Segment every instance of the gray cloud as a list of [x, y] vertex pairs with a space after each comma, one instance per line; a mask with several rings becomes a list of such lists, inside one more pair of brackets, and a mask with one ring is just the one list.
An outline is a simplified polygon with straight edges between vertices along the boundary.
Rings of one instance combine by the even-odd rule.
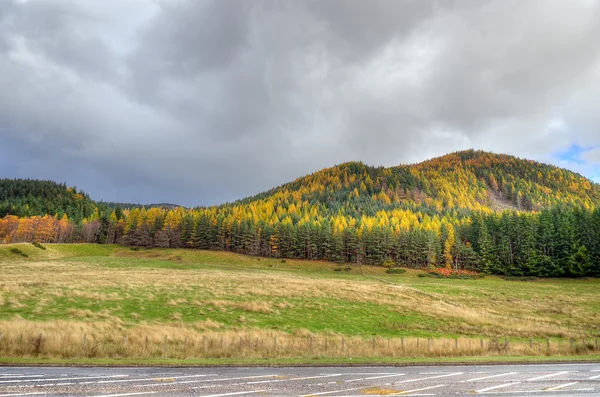
[[[0, 2], [0, 163], [3, 175], [55, 179], [86, 189], [97, 199], [144, 202], [170, 201], [188, 205], [213, 204], [253, 194], [326, 166], [355, 159], [382, 166], [417, 161], [472, 146], [560, 164], [556, 154], [575, 144], [585, 147], [600, 147], [598, 104], [600, 97], [600, 5], [592, 1], [512, 1], [338, 0], [322, 1], [226, 0], [126, 1], [29, 0]], [[585, 164], [560, 163], [596, 178], [598, 159], [591, 151], [580, 158]]]

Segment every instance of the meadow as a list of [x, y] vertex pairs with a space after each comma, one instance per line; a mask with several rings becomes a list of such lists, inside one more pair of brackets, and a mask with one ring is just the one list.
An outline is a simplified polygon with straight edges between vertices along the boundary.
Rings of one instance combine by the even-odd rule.
[[465, 280], [419, 277], [422, 271], [409, 269], [403, 274], [387, 274], [383, 267], [340, 264], [328, 262], [260, 258], [224, 252], [180, 249], [133, 249], [116, 245], [50, 244], [37, 247], [31, 244], [0, 245], [0, 355], [4, 361], [19, 359], [167, 359], [244, 360], [276, 359], [306, 361], [329, 358], [335, 362], [352, 356], [355, 360], [408, 359], [416, 357], [583, 356], [597, 356], [600, 320], [599, 279], [569, 279], [505, 280], [499, 277]]

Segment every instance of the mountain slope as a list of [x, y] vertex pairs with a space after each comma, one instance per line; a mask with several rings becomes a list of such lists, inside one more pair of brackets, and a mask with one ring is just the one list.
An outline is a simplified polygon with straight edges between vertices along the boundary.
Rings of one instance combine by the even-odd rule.
[[421, 209], [426, 212], [442, 213], [457, 210], [470, 210], [487, 211], [507, 209], [537, 211], [559, 205], [580, 206], [591, 209], [600, 203], [600, 187], [581, 175], [554, 166], [521, 159], [513, 156], [492, 154], [487, 152], [470, 150], [454, 153], [413, 165], [405, 165], [387, 168], [368, 166], [362, 163], [350, 162], [316, 172], [264, 193], [222, 207], [272, 202], [276, 206], [287, 207], [296, 202], [324, 203], [326, 212], [336, 214], [340, 204], [353, 209], [354, 213], [372, 214], [373, 208], [380, 208], [382, 203], [387, 208]]

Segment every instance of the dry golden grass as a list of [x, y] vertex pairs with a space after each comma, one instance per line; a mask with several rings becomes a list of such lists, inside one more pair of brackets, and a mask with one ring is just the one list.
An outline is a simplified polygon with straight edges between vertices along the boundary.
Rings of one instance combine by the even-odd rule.
[[0, 329], [4, 329], [0, 343], [0, 357], [38, 357], [61, 358], [91, 357], [100, 358], [144, 358], [159, 357], [183, 359], [188, 358], [273, 358], [296, 357], [448, 357], [452, 356], [585, 355], [597, 354], [593, 340], [576, 340], [572, 345], [568, 342], [526, 341], [483, 339], [374, 338], [370, 339], [317, 334], [294, 335], [272, 330], [246, 329], [223, 331], [214, 331], [221, 325], [213, 323], [199, 323], [191, 325], [171, 325], [142, 324], [132, 327], [126, 327], [116, 319], [89, 322], [75, 321], [60, 321], [34, 322], [16, 318], [10, 321], [0, 321]]
[[27, 306], [18, 301], [18, 299], [14, 297], [10, 297], [8, 300], [9, 303], [12, 308], [17, 309], [22, 308]]

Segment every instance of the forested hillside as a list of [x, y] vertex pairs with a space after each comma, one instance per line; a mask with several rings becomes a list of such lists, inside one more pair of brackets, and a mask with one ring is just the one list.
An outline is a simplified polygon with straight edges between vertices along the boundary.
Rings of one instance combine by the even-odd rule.
[[[600, 187], [582, 176], [560, 168], [514, 157], [470, 150], [451, 154], [417, 164], [386, 168], [368, 166], [361, 163], [347, 163], [320, 171], [258, 195], [229, 204], [207, 208], [129, 208], [97, 206], [79, 221], [61, 222], [60, 213], [55, 207], [47, 209], [49, 216], [26, 217], [43, 213], [4, 211], [9, 214], [0, 222], [0, 239], [6, 242], [25, 241], [56, 241], [115, 242], [139, 246], [188, 247], [225, 250], [265, 256], [314, 259], [420, 267], [474, 270], [507, 275], [576, 276], [600, 274]], [[13, 193], [1, 208], [7, 208], [24, 197]], [[10, 189], [10, 181], [5, 181], [4, 190]], [[68, 201], [62, 213], [68, 213]]]
[[0, 218], [9, 214], [21, 217], [52, 215], [61, 218], [65, 215], [70, 219], [79, 223], [85, 218], [91, 216], [96, 208], [96, 204], [83, 192], [71, 187], [51, 181], [22, 179], [0, 179]]

